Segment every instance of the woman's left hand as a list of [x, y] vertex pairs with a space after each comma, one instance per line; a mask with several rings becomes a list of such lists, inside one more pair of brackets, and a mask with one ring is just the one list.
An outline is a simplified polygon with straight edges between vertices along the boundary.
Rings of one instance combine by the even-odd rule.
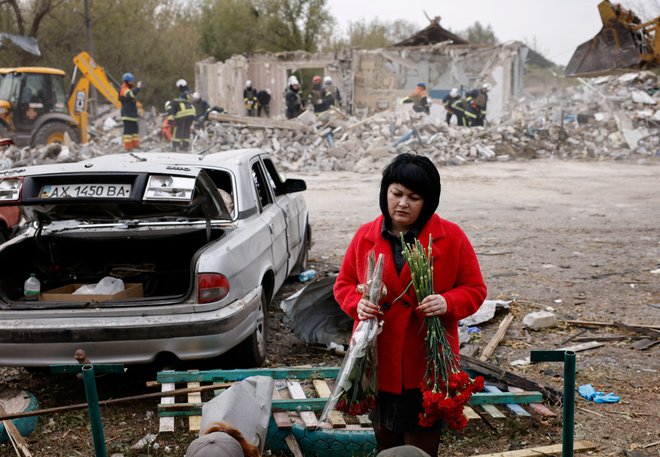
[[437, 294], [435, 295], [430, 295], [423, 299], [423, 300], [418, 307], [418, 310], [426, 316], [435, 316], [444, 315], [447, 311], [447, 305], [446, 301], [442, 295]]

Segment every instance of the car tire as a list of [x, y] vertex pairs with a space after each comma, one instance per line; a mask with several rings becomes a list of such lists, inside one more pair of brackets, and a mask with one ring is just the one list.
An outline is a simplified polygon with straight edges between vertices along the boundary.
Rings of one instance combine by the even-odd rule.
[[259, 310], [260, 315], [258, 318], [256, 327], [253, 333], [231, 351], [231, 357], [237, 367], [247, 368], [258, 367], [262, 365], [266, 358], [266, 352], [268, 329], [268, 300], [265, 289], [262, 288]]
[[77, 133], [68, 125], [62, 122], [50, 122], [40, 127], [36, 133], [33, 140], [32, 145], [33, 146], [55, 143], [64, 144], [65, 132], [73, 142], [79, 142]]

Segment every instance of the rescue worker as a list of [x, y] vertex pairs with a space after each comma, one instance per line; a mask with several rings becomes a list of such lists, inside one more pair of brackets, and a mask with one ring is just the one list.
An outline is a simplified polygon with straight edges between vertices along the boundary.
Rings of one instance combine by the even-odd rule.
[[209, 104], [201, 98], [199, 92], [195, 91], [191, 96], [191, 102], [195, 110], [195, 122], [194, 124], [196, 128], [203, 128], [209, 112], [210, 108]]
[[195, 108], [192, 103], [187, 100], [180, 98], [166, 102], [165, 107], [168, 114], [168, 123], [173, 126], [172, 145], [174, 150], [188, 151], [190, 148], [191, 138], [191, 128], [194, 121], [196, 113]]
[[270, 117], [270, 109], [271, 95], [271, 91], [268, 87], [267, 89], [259, 91], [257, 94], [258, 106], [257, 111], [257, 115], [260, 117], [263, 111], [266, 117]]
[[442, 100], [443, 105], [446, 111], [446, 121], [447, 125], [451, 125], [451, 118], [456, 115], [457, 121], [457, 125], [462, 125], [462, 117], [453, 106], [456, 101], [461, 99], [458, 88], [452, 88], [451, 90]]
[[136, 97], [143, 86], [141, 81], [137, 81], [137, 87], [133, 88], [134, 78], [133, 74], [126, 72], [122, 78], [122, 85], [119, 92], [119, 100], [121, 104], [121, 117], [123, 124], [123, 143], [125, 151], [129, 151], [140, 147], [140, 140], [138, 122], [139, 117]]
[[325, 104], [324, 97], [324, 93], [323, 89], [321, 82], [321, 76], [315, 75], [312, 80], [313, 85], [312, 86], [309, 96], [308, 95], [309, 102], [312, 106], [315, 114], [319, 114], [327, 110], [328, 108]]
[[472, 101], [471, 106], [476, 118], [471, 124], [471, 126], [484, 126], [486, 117], [488, 98], [488, 94], [492, 86], [488, 83], [484, 83], [480, 89], [475, 89], [469, 92], [468, 96]]
[[478, 116], [478, 109], [476, 108], [476, 104], [473, 98], [469, 95], [465, 98], [458, 98], [451, 106], [457, 116], [458, 121], [458, 125], [471, 127], [476, 120]]
[[179, 94], [178, 98], [186, 100], [189, 100], [189, 90], [188, 86], [187, 81], [183, 79], [179, 79], [178, 81], [177, 79], [176, 85], [179, 90]]
[[341, 104], [341, 96], [338, 88], [334, 85], [331, 76], [324, 76], [324, 91], [323, 95], [324, 99], [324, 103], [327, 110], [331, 106], [339, 107]]
[[430, 109], [427, 92], [426, 91], [426, 84], [423, 82], [419, 82], [416, 87], [413, 93], [407, 97], [402, 100], [402, 103], [413, 103], [413, 110], [416, 112], [423, 112], [427, 114], [430, 114]]
[[287, 89], [285, 93], [286, 115], [286, 119], [293, 119], [303, 112], [305, 105], [300, 93], [300, 85], [296, 76], [293, 75], [289, 77]]
[[258, 106], [259, 104], [257, 96], [258, 91], [252, 86], [252, 82], [253, 81], [249, 80], [246, 82], [246, 86], [243, 92], [243, 99], [246, 110], [247, 115], [252, 117], [257, 116]]
[[194, 127], [196, 128], [203, 129], [208, 118], [209, 113], [214, 112], [219, 113], [223, 113], [224, 109], [218, 106], [211, 107], [207, 101], [202, 99], [199, 92], [196, 91], [191, 94], [191, 102], [195, 110], [195, 118]]

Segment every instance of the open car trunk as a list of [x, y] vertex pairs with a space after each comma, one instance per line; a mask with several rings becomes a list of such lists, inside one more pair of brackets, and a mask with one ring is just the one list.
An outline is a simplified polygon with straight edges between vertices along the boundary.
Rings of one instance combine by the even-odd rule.
[[[61, 234], [27, 237], [14, 244], [5, 247], [0, 253], [0, 297], [5, 307], [13, 308], [75, 307], [88, 306], [85, 302], [67, 302], [49, 303], [43, 300], [36, 302], [23, 301], [23, 282], [34, 272], [40, 280], [42, 293], [70, 284], [95, 284], [106, 275], [122, 279], [125, 284], [141, 284], [144, 298], [137, 298], [144, 305], [149, 305], [149, 299], [159, 298], [159, 305], [165, 301], [185, 301], [194, 290], [195, 261], [199, 251], [208, 244], [209, 238], [216, 239], [222, 235], [222, 230], [217, 228], [211, 230], [201, 227], [193, 230], [155, 230], [137, 234], [114, 236], [81, 237], [79, 233], [65, 236]], [[99, 302], [98, 306], [129, 306], [126, 299], [123, 305], [118, 301]]]
[[[13, 240], [0, 248], [0, 301], [0, 305], [14, 309], [61, 308], [86, 306], [93, 300], [103, 307], [129, 306], [138, 299], [144, 306], [184, 301], [193, 293], [196, 259], [205, 246], [222, 236], [224, 230], [213, 222], [230, 220], [229, 213], [213, 181], [201, 170], [186, 168], [179, 171], [183, 176], [145, 172], [121, 173], [98, 172], [93, 174], [78, 172], [27, 176], [22, 181], [21, 211], [27, 224]], [[125, 284], [140, 284], [142, 291], [123, 301], [107, 296], [98, 299], [69, 296], [77, 284], [95, 285], [106, 276], [120, 278]], [[24, 282], [33, 272], [41, 282], [41, 294], [39, 302], [24, 300]], [[46, 297], [42, 295], [63, 286], [72, 286], [62, 296]]]

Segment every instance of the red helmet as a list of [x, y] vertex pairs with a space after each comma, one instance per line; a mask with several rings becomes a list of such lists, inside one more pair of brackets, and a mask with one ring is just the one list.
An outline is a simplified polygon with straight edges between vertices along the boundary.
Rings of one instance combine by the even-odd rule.
[[315, 77], [314, 75], [312, 82], [313, 80], [313, 84], [320, 84], [321, 82], [321, 77], [317, 75]]

